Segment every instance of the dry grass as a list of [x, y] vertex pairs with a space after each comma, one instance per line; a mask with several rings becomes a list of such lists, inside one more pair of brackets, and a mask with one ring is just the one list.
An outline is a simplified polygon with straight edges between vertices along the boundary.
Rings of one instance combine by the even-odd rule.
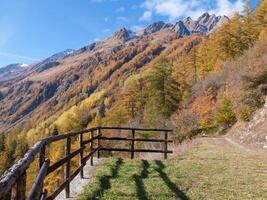
[[245, 152], [229, 144], [223, 139], [204, 139], [198, 145], [194, 147], [190, 153], [165, 161], [127, 160], [123, 160], [111, 158], [106, 160], [104, 164], [98, 168], [92, 180], [78, 199], [138, 199], [165, 199], [235, 199], [267, 199], [267, 172], [267, 158], [266, 153], [258, 152]]

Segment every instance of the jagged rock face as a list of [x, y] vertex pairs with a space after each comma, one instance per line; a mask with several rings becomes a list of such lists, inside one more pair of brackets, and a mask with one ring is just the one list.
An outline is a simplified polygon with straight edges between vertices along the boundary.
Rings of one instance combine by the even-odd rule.
[[[160, 22], [156, 22], [150, 25], [146, 28], [143, 30], [141, 34], [146, 35], [148, 35], [159, 31], [164, 28], [168, 28], [168, 24], [166, 24], [162, 21], [158, 21]], [[172, 26], [171, 24], [170, 26]]]
[[117, 39], [123, 42], [127, 42], [127, 41], [136, 37], [134, 32], [130, 30], [125, 29], [127, 28], [124, 28], [120, 29], [116, 32], [113, 34], [112, 38]]
[[191, 35], [195, 33], [204, 33], [204, 34], [212, 32], [217, 26], [226, 21], [230, 19], [226, 16], [222, 16], [210, 15], [207, 13], [202, 14], [197, 20], [194, 20], [190, 17], [188, 17], [182, 21], [179, 21], [173, 25], [169, 23], [167, 24], [161, 21], [153, 23], [146, 28], [141, 31], [140, 30], [141, 35], [148, 35], [165, 29], [169, 29], [175, 32], [180, 36], [186, 36]]
[[[218, 23], [220, 21], [220, 17], [216, 17], [215, 15], [211, 15], [211, 16], [207, 13], [206, 13], [199, 17], [199, 18], [196, 23], [197, 25], [195, 31], [198, 32], [203, 32], [203, 29], [207, 31], [206, 32], [212, 31]], [[204, 27], [206, 28], [203, 28]]]
[[176, 32], [174, 33], [177, 33], [178, 36], [186, 36], [191, 35], [190, 31], [189, 31], [182, 21], [177, 22], [173, 27], [172, 30]]
[[196, 22], [195, 21], [190, 18], [192, 17], [187, 17], [183, 22], [184, 24], [191, 33], [193, 32], [196, 26]]
[[197, 21], [195, 22], [195, 26], [193, 32], [204, 32], [208, 33], [211, 32], [218, 26], [222, 23], [227, 20], [229, 20], [229, 18], [225, 16], [216, 16], [215, 14], [211, 15], [207, 14], [209, 13], [204, 13], [203, 15], [199, 17]]

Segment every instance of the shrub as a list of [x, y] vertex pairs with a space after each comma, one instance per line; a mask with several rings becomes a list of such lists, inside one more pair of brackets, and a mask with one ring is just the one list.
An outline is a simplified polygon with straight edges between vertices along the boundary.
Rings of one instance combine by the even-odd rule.
[[218, 124], [229, 125], [234, 124], [232, 123], [236, 122], [236, 117], [232, 110], [232, 107], [231, 102], [227, 96], [225, 95], [223, 95], [223, 96], [220, 102], [219, 101], [218, 109], [216, 115], [216, 120]]

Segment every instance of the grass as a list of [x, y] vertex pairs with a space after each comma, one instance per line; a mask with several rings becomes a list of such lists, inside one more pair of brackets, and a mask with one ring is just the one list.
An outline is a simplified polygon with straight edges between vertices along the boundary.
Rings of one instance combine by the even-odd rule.
[[193, 149], [190, 153], [176, 158], [164, 161], [128, 160], [109, 158], [97, 169], [89, 185], [85, 188], [83, 193], [77, 198], [80, 200], [94, 199], [115, 200], [126, 199], [139, 200], [156, 199], [160, 200], [175, 199], [217, 199], [215, 200], [224, 199], [267, 199], [267, 160], [266, 153], [245, 152], [229, 145], [210, 144], [209, 142], [205, 142]]

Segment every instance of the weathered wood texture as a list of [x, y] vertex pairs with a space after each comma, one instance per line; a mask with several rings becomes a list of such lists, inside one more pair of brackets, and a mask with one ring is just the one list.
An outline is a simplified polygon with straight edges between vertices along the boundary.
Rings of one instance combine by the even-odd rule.
[[[70, 182], [80, 173], [81, 178], [83, 178], [83, 169], [89, 159], [92, 166], [95, 153], [99, 159], [101, 151], [114, 151], [129, 152], [133, 160], [135, 156], [135, 152], [163, 153], [166, 160], [167, 158], [167, 154], [173, 152], [168, 149], [168, 143], [173, 141], [168, 139], [168, 134], [173, 130], [165, 129], [152, 129], [117, 127], [95, 127], [97, 128], [86, 129], [81, 131], [66, 133], [48, 137], [36, 143], [25, 155], [18, 163], [5, 172], [3, 176], [0, 179], [0, 199], [11, 190], [11, 199], [18, 200], [26, 200], [26, 171], [30, 164], [34, 161], [35, 157], [39, 154], [39, 170], [37, 178], [31, 188], [28, 198], [29, 200], [46, 199], [51, 200], [55, 198], [59, 193], [65, 189], [66, 198], [68, 198], [70, 194]], [[46, 176], [63, 166], [64, 164], [64, 181], [53, 193], [48, 196], [47, 190], [43, 188], [43, 183]], [[51, 165], [49, 160], [46, 157], [46, 151], [47, 145], [60, 140], [65, 140], [65, 156], [61, 159]], [[124, 141], [131, 142], [130, 149], [122, 148], [101, 147], [101, 140]], [[165, 149], [135, 149], [135, 142], [148, 142], [163, 143]], [[164, 139], [154, 138], [136, 138], [136, 131], [151, 131], [164, 133]], [[103, 130], [120, 130], [131, 132], [131, 137], [103, 137]], [[71, 159], [79, 155], [79, 166], [71, 175], [70, 165]], [[71, 152], [71, 138], [75, 137], [79, 136], [80, 148]], [[86, 144], [89, 144], [89, 154], [85, 155]], [[88, 133], [90, 136], [88, 140], [84, 140], [84, 133]], [[94, 136], [94, 131], [96, 131], [96, 136]], [[94, 147], [95, 143], [97, 147]]]

